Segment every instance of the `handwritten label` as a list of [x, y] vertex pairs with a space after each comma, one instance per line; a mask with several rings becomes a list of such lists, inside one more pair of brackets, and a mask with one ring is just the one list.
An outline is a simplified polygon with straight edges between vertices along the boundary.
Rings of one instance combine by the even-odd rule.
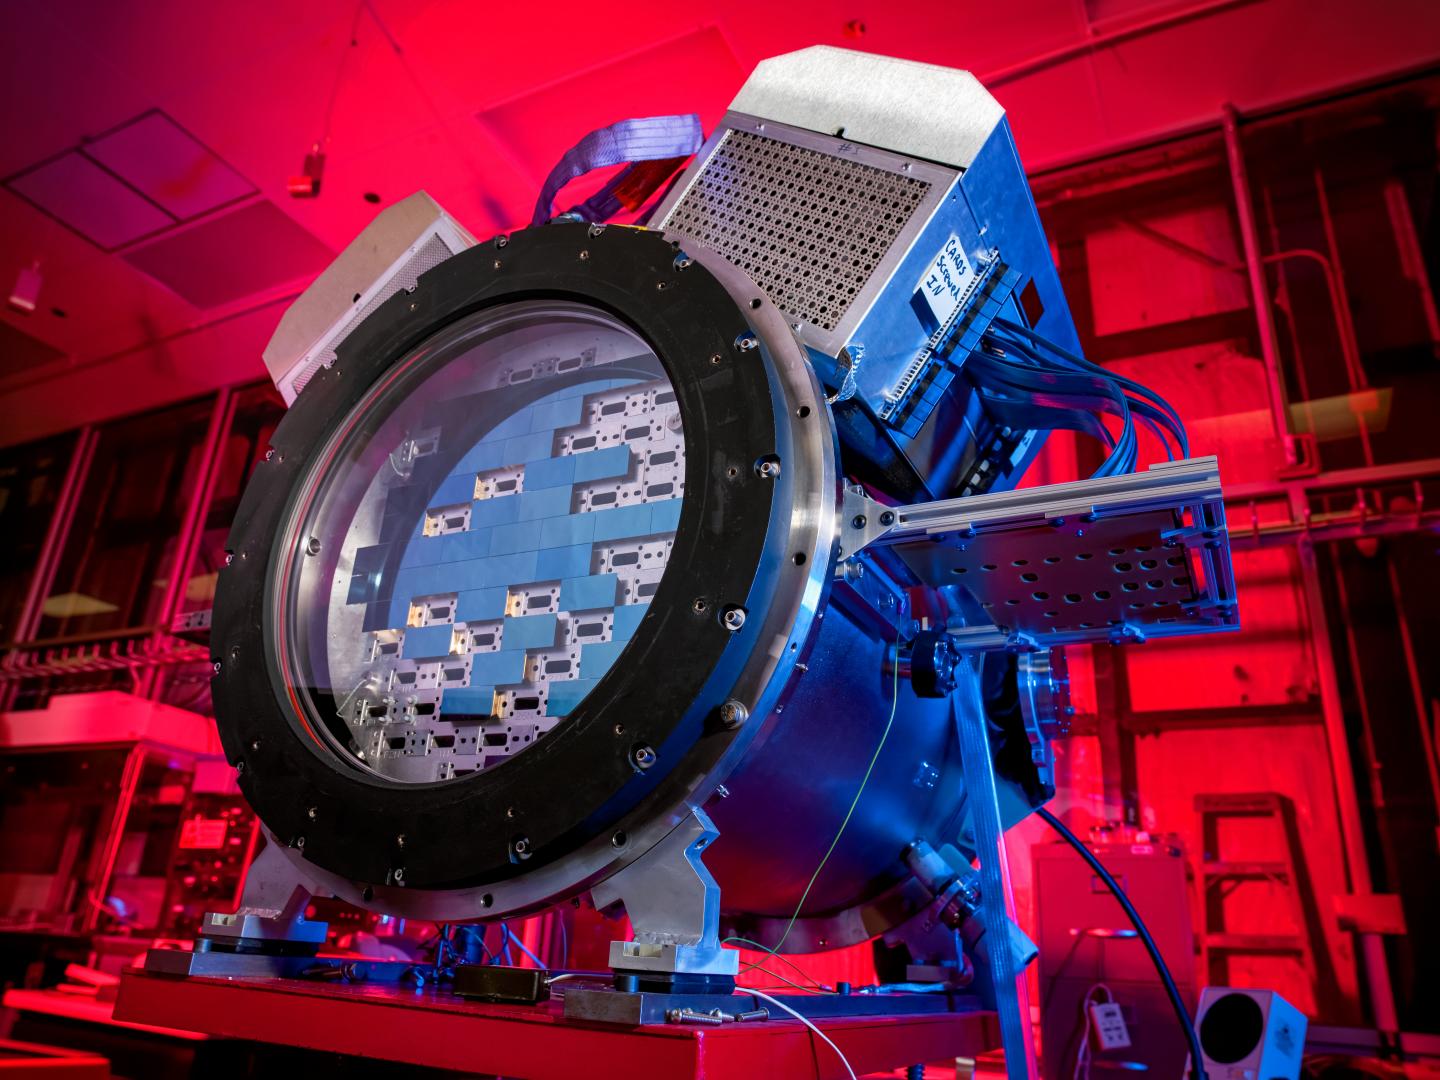
[[912, 304], [917, 315], [931, 332], [946, 324], [959, 309], [974, 273], [957, 237], [953, 233], [930, 264], [917, 286]]

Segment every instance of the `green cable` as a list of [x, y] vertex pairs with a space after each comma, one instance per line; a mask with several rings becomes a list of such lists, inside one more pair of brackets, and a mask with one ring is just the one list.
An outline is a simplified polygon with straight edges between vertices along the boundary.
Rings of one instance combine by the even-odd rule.
[[860, 784], [835, 836], [808, 883], [779, 941], [771, 952], [776, 953], [783, 946], [795, 924], [814, 885], [840, 840], [864, 792], [892, 728], [898, 708], [899, 666], [899, 641], [898, 636], [895, 647], [897, 653], [893, 667], [892, 707], [885, 727]]

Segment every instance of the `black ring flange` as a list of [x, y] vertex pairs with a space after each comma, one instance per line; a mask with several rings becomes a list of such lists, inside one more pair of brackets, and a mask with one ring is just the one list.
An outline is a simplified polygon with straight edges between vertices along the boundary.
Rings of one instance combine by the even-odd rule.
[[[739, 347], [755, 330], [718, 280], [697, 262], [678, 269], [673, 248], [656, 232], [612, 226], [599, 231], [579, 223], [541, 226], [477, 245], [423, 275], [414, 293], [400, 292], [377, 309], [339, 348], [337, 364], [313, 377], [274, 434], [272, 447], [244, 493], [228, 543], [233, 557], [219, 576], [211, 648], [218, 667], [212, 685], [219, 735], [245, 795], [270, 830], [316, 865], [355, 882], [456, 889], [497, 882], [554, 861], [611, 828], [663, 785], [668, 793], [685, 781], [686, 760], [714, 757], [696, 748], [733, 735], [708, 722], [757, 644], [771, 592], [762, 554], [772, 520], [775, 485], [748, 466], [778, 449], [775, 410], [765, 360]], [[353, 766], [306, 729], [275, 657], [271, 595], [297, 541], [280, 535], [298, 499], [319, 480], [310, 476], [321, 453], [382, 377], [456, 322], [503, 303], [539, 299], [576, 301], [604, 310], [626, 322], [653, 349], [675, 388], [686, 444], [686, 493], [667, 571], [624, 656], [565, 720], [521, 754], [467, 777], [435, 784], [398, 784]], [[714, 615], [727, 604], [743, 604], [750, 616], [739, 633], [726, 629]], [[630, 751], [643, 742], [659, 755], [654, 767], [637, 772]], [[513, 841], [525, 837], [530, 855], [516, 862]]]

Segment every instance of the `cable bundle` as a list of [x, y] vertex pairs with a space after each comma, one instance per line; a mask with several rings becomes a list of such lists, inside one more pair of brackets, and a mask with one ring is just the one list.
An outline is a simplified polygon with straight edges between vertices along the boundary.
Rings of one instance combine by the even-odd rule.
[[[1076, 430], [1104, 442], [1111, 451], [1094, 475], [1101, 478], [1135, 471], [1137, 464], [1136, 417], [1157, 436], [1170, 459], [1189, 457], [1189, 445], [1182, 420], [1171, 405], [1149, 388], [1065, 350], [1023, 326], [998, 317], [992, 322], [986, 337], [987, 348], [979, 350], [966, 361], [966, 368], [992, 416], [1011, 427]], [[1121, 419], [1121, 433], [1116, 437], [1102, 418], [1107, 414]]]

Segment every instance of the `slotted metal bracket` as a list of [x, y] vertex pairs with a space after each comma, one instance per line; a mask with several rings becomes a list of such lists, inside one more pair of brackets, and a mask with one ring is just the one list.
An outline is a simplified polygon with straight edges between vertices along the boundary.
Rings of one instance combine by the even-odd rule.
[[611, 942], [609, 963], [614, 970], [638, 973], [679, 973], [732, 976], [738, 972], [738, 951], [723, 948], [718, 935], [720, 888], [701, 859], [702, 852], [719, 834], [704, 811], [694, 808], [684, 821], [637, 861], [592, 888], [591, 896], [598, 909], [622, 902], [634, 930], [634, 940]]
[[899, 507], [882, 507], [862, 495], [848, 494], [841, 547], [846, 560], [887, 554], [901, 561], [919, 580], [934, 587], [959, 585], [970, 592], [991, 621], [987, 626], [955, 621], [947, 628], [965, 648], [1026, 650], [1070, 643], [1122, 643], [1150, 638], [1237, 629], [1239, 621], [1217, 458], [1205, 457], [1153, 465], [1145, 472]]

